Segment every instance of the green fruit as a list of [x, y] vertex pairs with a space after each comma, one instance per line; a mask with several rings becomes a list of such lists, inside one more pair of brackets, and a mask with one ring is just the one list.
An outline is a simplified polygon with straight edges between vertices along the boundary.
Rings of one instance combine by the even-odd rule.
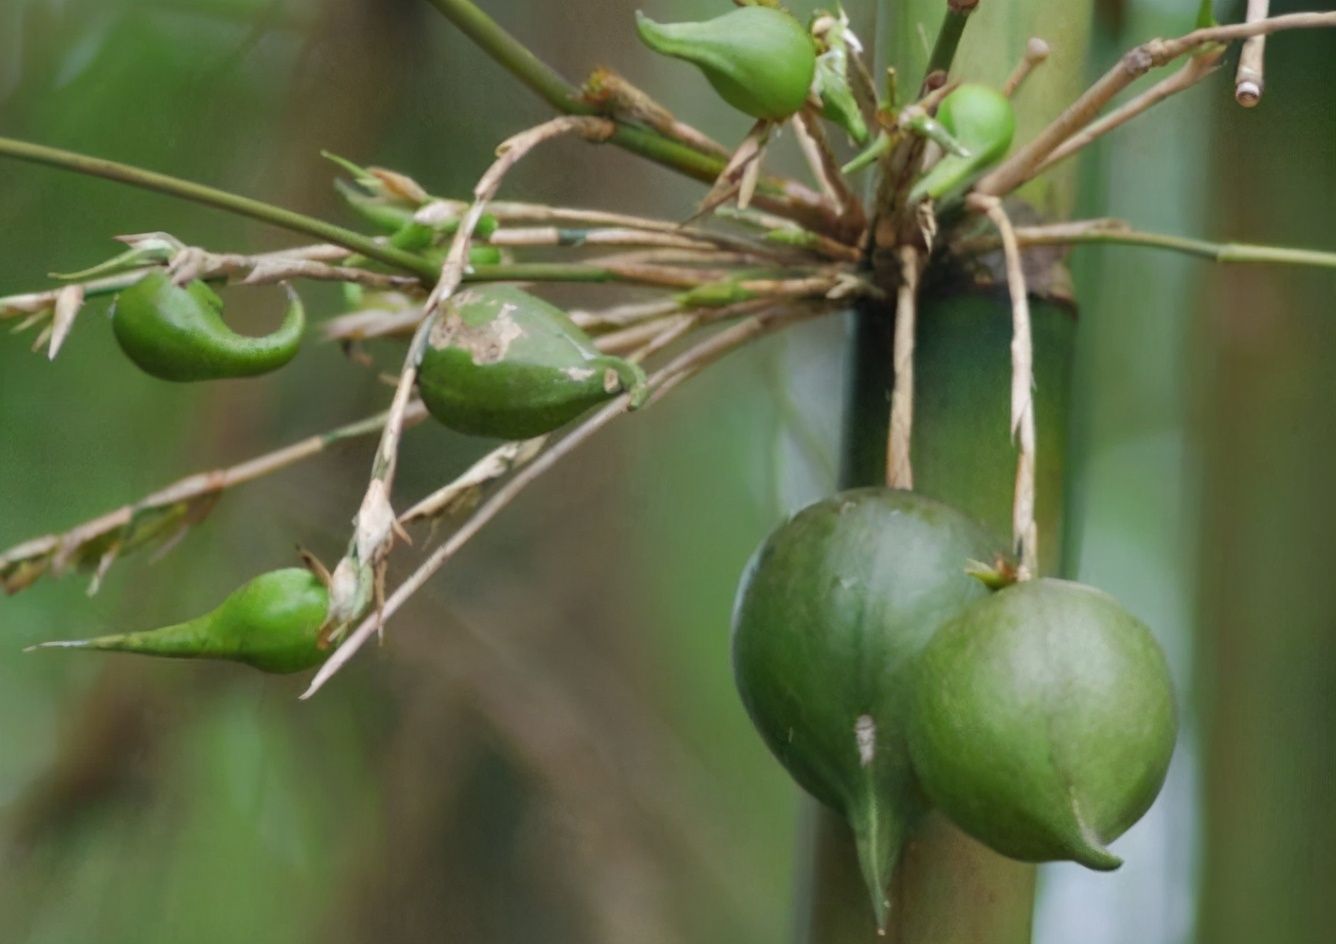
[[998, 90], [980, 84], [963, 84], [947, 96], [938, 108], [937, 121], [968, 151], [969, 155], [947, 154], [917, 183], [909, 195], [912, 202], [927, 196], [938, 200], [962, 190], [986, 169], [1001, 159], [1010, 147], [1015, 130], [1015, 114], [1010, 100]]
[[1072, 582], [1044, 579], [1015, 584], [959, 613], [936, 633], [920, 656], [915, 672], [910, 746], [915, 772], [933, 803], [964, 830], [1004, 855], [1027, 861], [1069, 859], [1106, 871], [1122, 864], [1105, 846], [1142, 817], [1163, 784], [1175, 743], [1176, 723], [1172, 687], [1164, 655], [1147, 628], [1105, 593]]
[[589, 337], [558, 308], [514, 286], [489, 284], [470, 287], [451, 297], [430, 337], [419, 368], [417, 385], [426, 408], [443, 425], [463, 433], [510, 439], [532, 438], [560, 427], [592, 407], [630, 390], [637, 400], [644, 389], [644, 373], [637, 365], [599, 352]]
[[306, 568], [286, 568], [259, 575], [232, 593], [214, 610], [187, 622], [152, 630], [73, 641], [47, 642], [35, 648], [73, 648], [128, 652], [168, 658], [213, 659], [240, 662], [269, 673], [291, 673], [314, 667], [330, 654], [319, 643], [318, 636], [326, 620], [329, 601], [328, 591], [318, 578]]
[[970, 559], [991, 561], [1003, 545], [980, 525], [948, 506], [911, 492], [869, 487], [845, 492], [808, 506], [778, 528], [760, 546], [744, 573], [735, 605], [732, 642], [734, 674], [746, 710], [772, 752], [803, 788], [845, 817], [855, 834], [862, 869], [881, 925], [888, 909], [886, 888], [907, 831], [926, 805], [913, 781], [906, 746], [907, 674], [935, 629], [969, 603], [987, 597], [987, 588], [965, 572]]
[[641, 39], [655, 52], [689, 61], [699, 67], [712, 86], [729, 105], [755, 118], [782, 121], [801, 109], [806, 102], [816, 70], [816, 48], [805, 28], [791, 14], [769, 7], [749, 6], [738, 8], [706, 22], [658, 24], [637, 11], [637, 29]]
[[196, 280], [183, 287], [176, 286], [164, 271], [154, 271], [119, 293], [112, 310], [112, 330], [121, 349], [143, 371], [162, 380], [188, 382], [253, 376], [274, 371], [293, 360], [300, 346], [305, 325], [304, 309], [296, 293], [289, 290], [290, 305], [283, 322], [275, 332], [265, 337], [249, 337], [236, 333], [221, 319], [222, 301], [205, 282]]

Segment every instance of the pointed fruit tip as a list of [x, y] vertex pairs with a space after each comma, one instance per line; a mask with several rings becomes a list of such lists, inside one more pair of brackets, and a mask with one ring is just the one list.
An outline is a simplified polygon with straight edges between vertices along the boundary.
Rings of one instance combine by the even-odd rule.
[[1101, 838], [1090, 825], [1082, 814], [1080, 806], [1073, 795], [1071, 806], [1071, 811], [1078, 829], [1078, 834], [1074, 839], [1071, 850], [1071, 858], [1080, 864], [1097, 871], [1112, 871], [1117, 869], [1123, 864], [1123, 860], [1111, 852], [1104, 844]]
[[24, 648], [23, 652], [33, 652], [41, 649], [54, 648], [91, 648], [94, 644], [94, 640], [61, 640], [59, 641], [48, 641], [32, 645]]
[[1112, 871], [1117, 869], [1123, 864], [1123, 860], [1098, 843], [1089, 843], [1073, 851], [1072, 858], [1080, 864], [1097, 871]]

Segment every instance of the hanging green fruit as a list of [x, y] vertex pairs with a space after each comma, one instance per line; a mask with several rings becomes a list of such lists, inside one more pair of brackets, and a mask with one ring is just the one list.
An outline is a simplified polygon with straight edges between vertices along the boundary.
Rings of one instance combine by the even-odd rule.
[[127, 652], [168, 658], [225, 660], [243, 663], [268, 673], [291, 673], [310, 668], [322, 662], [330, 653], [318, 644], [319, 633], [326, 620], [329, 602], [328, 590], [316, 575], [304, 568], [287, 568], [261, 574], [230, 594], [215, 610], [186, 622], [152, 630], [73, 641], [48, 642], [33, 648], [71, 648]]
[[984, 171], [1002, 158], [1010, 147], [1015, 130], [1015, 116], [1011, 102], [1002, 92], [984, 85], [966, 83], [960, 86], [944, 98], [937, 111], [937, 119], [947, 132], [968, 151], [967, 155], [949, 153], [943, 157], [916, 184], [910, 194], [911, 202], [927, 197], [937, 200], [959, 193]]
[[305, 325], [304, 309], [296, 293], [288, 288], [289, 306], [283, 322], [274, 333], [260, 338], [237, 334], [221, 319], [222, 301], [204, 281], [195, 280], [182, 287], [175, 285], [164, 271], [152, 272], [118, 294], [112, 309], [112, 330], [121, 349], [137, 366], [150, 375], [167, 381], [189, 382], [254, 376], [277, 370], [294, 358], [300, 346]]
[[915, 772], [934, 805], [967, 832], [1004, 855], [1027, 861], [1070, 859], [1103, 871], [1122, 864], [1105, 846], [1137, 821], [1151, 805], [1165, 778], [1177, 733], [1172, 687], [1164, 655], [1147, 628], [1105, 593], [1068, 581], [1041, 579], [1012, 585], [956, 614], [926, 645], [915, 669], [910, 747]]
[[907, 831], [927, 807], [909, 767], [906, 737], [908, 678], [918, 653], [937, 627], [989, 591], [965, 571], [970, 560], [992, 561], [1003, 545], [980, 525], [950, 507], [912, 492], [867, 487], [842, 493], [808, 506], [774, 531], [756, 552], [743, 575], [734, 610], [732, 646], [735, 679], [744, 705], [769, 748], [803, 788], [846, 818], [854, 833], [862, 870], [881, 927], [889, 907], [885, 891]]
[[726, 103], [755, 118], [781, 122], [798, 111], [805, 105], [816, 71], [816, 48], [806, 29], [792, 15], [772, 7], [744, 6], [705, 22], [658, 24], [637, 11], [637, 29], [641, 39], [654, 51], [696, 64]]
[[598, 352], [591, 339], [558, 308], [512, 285], [487, 284], [469, 287], [451, 296], [431, 334], [418, 371], [418, 390], [429, 412], [442, 424], [461, 433], [511, 439], [528, 439], [560, 427], [587, 410], [625, 392], [632, 392], [635, 406], [645, 390], [645, 374], [636, 364]]

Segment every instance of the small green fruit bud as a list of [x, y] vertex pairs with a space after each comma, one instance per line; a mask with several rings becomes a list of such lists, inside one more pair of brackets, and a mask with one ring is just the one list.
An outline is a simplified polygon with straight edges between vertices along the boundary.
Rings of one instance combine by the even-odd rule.
[[183, 287], [176, 286], [165, 272], [154, 271], [120, 293], [112, 309], [112, 330], [123, 352], [146, 373], [165, 381], [186, 382], [254, 376], [280, 369], [295, 357], [301, 344], [305, 323], [304, 309], [297, 294], [288, 288], [289, 306], [283, 322], [275, 332], [265, 337], [249, 337], [236, 333], [221, 319], [222, 301], [204, 281], [194, 281]]
[[1072, 582], [1046, 579], [1017, 583], [958, 613], [924, 648], [914, 673], [910, 745], [913, 768], [932, 802], [965, 831], [1004, 855], [1027, 861], [1070, 859], [1106, 871], [1122, 864], [1105, 846], [1137, 821], [1151, 805], [1165, 778], [1177, 734], [1172, 687], [1163, 653], [1147, 628], [1104, 593]]
[[816, 50], [810, 35], [792, 15], [771, 7], [745, 6], [705, 22], [658, 24], [637, 11], [637, 30], [642, 40], [654, 51], [695, 63], [721, 97], [731, 106], [755, 118], [780, 122], [800, 110], [806, 102], [816, 70]]
[[634, 363], [599, 353], [590, 338], [559, 309], [517, 287], [487, 284], [466, 288], [449, 299], [430, 338], [418, 371], [418, 389], [429, 412], [445, 426], [463, 433], [509, 439], [532, 438], [562, 426], [590, 408], [627, 391], [637, 395], [644, 389], [645, 373]]
[[330, 596], [317, 576], [305, 568], [288, 568], [261, 574], [232, 593], [214, 610], [187, 622], [152, 630], [77, 641], [45, 643], [36, 648], [72, 648], [127, 652], [169, 658], [228, 660], [243, 663], [269, 673], [289, 673], [311, 668], [324, 660], [330, 653], [319, 645], [319, 633], [326, 620]]
[[1010, 100], [998, 90], [980, 84], [963, 84], [947, 96], [938, 108], [937, 120], [969, 153], [965, 155], [947, 154], [915, 185], [909, 197], [912, 202], [927, 196], [936, 200], [962, 190], [986, 169], [1001, 159], [1009, 149], [1015, 130], [1015, 116]]

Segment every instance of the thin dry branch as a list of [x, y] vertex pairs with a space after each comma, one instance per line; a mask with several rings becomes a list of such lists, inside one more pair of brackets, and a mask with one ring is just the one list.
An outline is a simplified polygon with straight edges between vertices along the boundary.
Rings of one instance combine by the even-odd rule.
[[[1260, 101], [1265, 86], [1264, 71], [1265, 35], [1249, 37], [1243, 44], [1236, 73], [1236, 101], [1245, 107], [1255, 107]], [[1248, 0], [1245, 20], [1250, 24], [1267, 18], [1269, 14], [1270, 0]]]
[[972, 208], [985, 213], [998, 230], [1002, 240], [1013, 315], [1011, 412], [1011, 433], [1016, 438], [1019, 449], [1013, 507], [1013, 538], [1018, 558], [1020, 580], [1038, 576], [1038, 535], [1035, 514], [1036, 435], [1033, 394], [1034, 381], [1031, 324], [1027, 285], [1020, 251], [1012, 224], [999, 199], [976, 194], [969, 198]]
[[[57, 578], [73, 569], [93, 569], [95, 576], [88, 593], [95, 593], [102, 576], [121, 554], [150, 543], [169, 544], [185, 529], [200, 522], [223, 492], [295, 465], [322, 452], [337, 443], [379, 432], [387, 419], [386, 412], [322, 433], [224, 469], [195, 473], [127, 505], [86, 522], [59, 535], [48, 535], [24, 542], [0, 553], [0, 587], [10, 594], [25, 588], [45, 573]], [[427, 415], [420, 401], [413, 401], [406, 412], [405, 424], [416, 424]]]
[[913, 488], [911, 446], [914, 409], [914, 346], [916, 329], [917, 293], [920, 270], [918, 250], [909, 244], [900, 247], [901, 280], [897, 297], [892, 357], [894, 372], [894, 385], [891, 409], [887, 462], [887, 483], [889, 487], [909, 490]]
[[1119, 62], [1095, 83], [1030, 142], [979, 181], [974, 188], [977, 193], [996, 196], [1008, 194], [1033, 176], [1037, 169], [1056, 148], [1095, 118], [1106, 105], [1133, 82], [1150, 71], [1208, 44], [1229, 42], [1286, 30], [1336, 27], [1336, 12], [1326, 13], [1300, 13], [1269, 18], [1255, 22], [1203, 28], [1172, 40], [1154, 39], [1138, 46], [1123, 55]]
[[1206, 51], [1192, 58], [1174, 74], [1083, 129], [1066, 140], [1041, 162], [1032, 175], [1037, 176], [1062, 161], [1073, 155], [1100, 137], [1117, 127], [1128, 122], [1161, 102], [1203, 80], [1215, 71], [1224, 55], [1225, 47]]

